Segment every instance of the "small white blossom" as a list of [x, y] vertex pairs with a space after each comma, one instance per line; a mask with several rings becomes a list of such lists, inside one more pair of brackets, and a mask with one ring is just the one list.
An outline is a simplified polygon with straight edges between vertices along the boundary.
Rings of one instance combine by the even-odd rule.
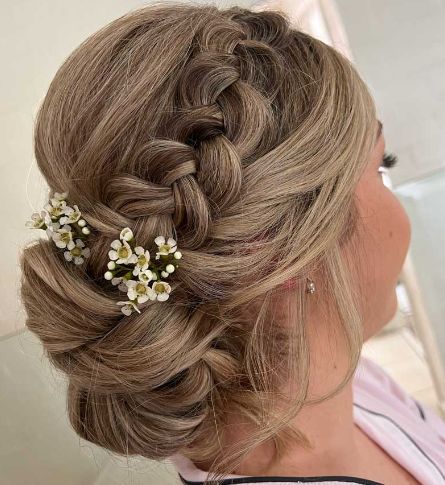
[[78, 265], [82, 264], [84, 262], [85, 258], [89, 257], [90, 253], [90, 249], [85, 247], [85, 243], [80, 239], [76, 239], [75, 243], [75, 247], [70, 250], [64, 252], [64, 256], [67, 261], [74, 261], [75, 264]]
[[107, 280], [112, 280], [113, 278], [113, 273], [110, 271], [106, 271], [104, 274], [104, 278]]
[[44, 208], [52, 219], [56, 219], [60, 217], [65, 211], [67, 206], [66, 201], [62, 200], [57, 200], [53, 198], [52, 200], [51, 198], [51, 203], [45, 204]]
[[77, 205], [74, 205], [74, 208], [68, 206], [66, 207], [64, 213], [66, 215], [60, 218], [60, 222], [62, 225], [65, 224], [70, 224], [79, 221], [81, 214], [81, 213]]
[[150, 297], [151, 293], [150, 288], [146, 283], [140, 281], [132, 280], [128, 280], [126, 283], [128, 290], [127, 295], [130, 300], [137, 300], [138, 303], [143, 303], [147, 301]]
[[175, 251], [173, 255], [175, 259], [181, 259], [182, 257], [182, 253], [179, 251]]
[[175, 266], [172, 264], [168, 264], [165, 269], [166, 272], [169, 273], [173, 273], [175, 270]]
[[157, 281], [153, 283], [152, 287], [155, 297], [158, 301], [164, 301], [168, 299], [171, 291], [171, 287], [168, 283], [161, 281]]
[[137, 257], [136, 265], [133, 271], [133, 275], [137, 276], [141, 271], [145, 271], [149, 267], [150, 255], [149, 251], [140, 246], [138, 246], [134, 248], [134, 252], [136, 253]]
[[118, 240], [114, 240], [111, 244], [112, 249], [108, 253], [110, 260], [116, 261], [117, 264], [135, 264], [137, 260], [137, 255], [133, 254], [132, 250], [127, 241], [125, 240], [122, 242]]
[[32, 220], [27, 221], [25, 225], [30, 228], [37, 229], [42, 228], [42, 226], [46, 224], [45, 219], [46, 215], [46, 211], [42, 211], [39, 213], [36, 212], [32, 214], [31, 219]]
[[88, 235], [90, 234], [90, 229], [88, 227], [84, 226], [81, 230], [83, 234]]
[[112, 285], [116, 286], [120, 284], [122, 282], [123, 278], [124, 277], [112, 277], [111, 281]]
[[63, 214], [67, 206], [66, 200], [67, 192], [61, 193], [56, 192], [53, 198], [51, 198], [49, 203], [47, 203], [44, 207], [52, 218], [56, 218]]
[[48, 213], [46, 213], [45, 218], [45, 223], [47, 227], [46, 230], [47, 236], [48, 234], [49, 239], [52, 239], [53, 233], [59, 229], [60, 229], [60, 223], [58, 222], [53, 221]]
[[150, 281], [154, 279], [154, 274], [151, 270], [147, 269], [146, 270], [139, 272], [138, 277], [139, 280], [144, 283], [148, 283]]
[[168, 238], [167, 243], [164, 236], [157, 236], [154, 241], [156, 245], [157, 245], [159, 250], [156, 254], [156, 259], [159, 259], [161, 255], [167, 255], [171, 253], [174, 253], [177, 249], [176, 241], [172, 238]]
[[120, 239], [125, 241], [129, 241], [133, 239], [134, 236], [132, 230], [129, 228], [127, 227], [123, 229], [122, 230], [120, 233]]
[[165, 271], [162, 271], [161, 274], [162, 277], [167, 278], [169, 275], [169, 273]]
[[122, 306], [121, 310], [124, 314], [128, 316], [132, 314], [134, 310], [135, 312], [136, 310], [139, 314], [140, 312], [140, 311], [135, 303], [131, 301], [120, 301], [116, 304]]
[[64, 225], [64, 226], [52, 232], [52, 237], [57, 247], [62, 248], [66, 248], [71, 251], [76, 245], [73, 240], [73, 234], [71, 231], [71, 225]]

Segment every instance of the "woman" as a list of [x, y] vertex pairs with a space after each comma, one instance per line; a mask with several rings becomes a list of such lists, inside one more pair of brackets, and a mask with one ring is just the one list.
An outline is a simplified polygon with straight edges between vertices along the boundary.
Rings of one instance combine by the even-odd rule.
[[413, 400], [375, 364], [359, 356], [363, 342], [377, 332], [393, 317], [397, 304], [395, 288], [410, 240], [410, 224], [403, 209], [381, 178], [381, 166], [393, 166], [395, 159], [385, 155], [384, 135], [370, 93], [350, 62], [329, 46], [291, 27], [285, 14], [182, 4], [157, 4], [131, 12], [101, 29], [80, 45], [58, 70], [39, 111], [35, 128], [35, 155], [53, 195], [44, 212], [34, 216], [32, 226], [46, 230], [49, 236], [24, 250], [22, 296], [28, 317], [27, 326], [40, 337], [52, 362], [69, 376], [68, 411], [73, 428], [83, 438], [118, 453], [172, 460], [184, 483], [237, 477], [224, 483], [440, 483], [445, 473], [445, 423], [431, 410]]

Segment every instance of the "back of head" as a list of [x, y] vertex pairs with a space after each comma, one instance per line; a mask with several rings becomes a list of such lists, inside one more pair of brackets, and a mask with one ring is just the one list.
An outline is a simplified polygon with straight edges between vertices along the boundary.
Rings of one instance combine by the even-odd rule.
[[[50, 241], [41, 239], [24, 250], [22, 257], [22, 297], [27, 313], [27, 327], [39, 336], [52, 363], [68, 376], [68, 407], [71, 424], [81, 437], [116, 452], [161, 460], [179, 451], [194, 459], [218, 453], [218, 430], [223, 427], [227, 408], [262, 423], [265, 400], [280, 384], [261, 371], [279, 362], [292, 362], [303, 387], [297, 402], [303, 402], [308, 359], [304, 328], [304, 284], [295, 300], [299, 305], [292, 336], [278, 325], [271, 325], [270, 302], [286, 279], [304, 280], [311, 266], [322, 262], [328, 269], [340, 264], [337, 249], [354, 225], [353, 190], [374, 142], [375, 110], [371, 96], [350, 62], [329, 46], [292, 27], [282, 12], [254, 12], [237, 7], [221, 10], [216, 7], [168, 3], [144, 7], [115, 20], [87, 39], [69, 56], [57, 72], [39, 110], [35, 127], [35, 156], [52, 192], [67, 191], [92, 230], [89, 240], [91, 255], [81, 268], [68, 263]], [[117, 295], [104, 278], [109, 245], [123, 227], [131, 227], [140, 245], [146, 247], [159, 233], [176, 238], [182, 253], [181, 268], [172, 275], [172, 295], [167, 302], [151, 302], [139, 313], [124, 317], [116, 303]], [[356, 314], [344, 306], [350, 296], [346, 287], [336, 289], [342, 315]], [[287, 359], [293, 347], [277, 343], [288, 338], [299, 344], [293, 359]], [[349, 341], [357, 343], [359, 321], [349, 326]], [[290, 432], [264, 425], [261, 436]], [[248, 450], [246, 440], [238, 450]], [[230, 459], [224, 469], [230, 472]]]

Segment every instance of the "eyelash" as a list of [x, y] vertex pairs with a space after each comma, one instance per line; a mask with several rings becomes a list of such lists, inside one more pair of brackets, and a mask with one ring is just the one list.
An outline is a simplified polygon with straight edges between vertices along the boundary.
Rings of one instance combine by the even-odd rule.
[[383, 157], [382, 162], [379, 168], [379, 172], [385, 172], [389, 169], [395, 167], [398, 161], [398, 157], [394, 154], [389, 153], [385, 152]]

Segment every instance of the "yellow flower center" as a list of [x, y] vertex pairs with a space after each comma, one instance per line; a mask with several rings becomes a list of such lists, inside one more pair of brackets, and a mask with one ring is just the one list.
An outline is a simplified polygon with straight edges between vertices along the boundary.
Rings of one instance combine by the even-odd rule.
[[163, 284], [161, 283], [157, 283], [154, 288], [157, 293], [163, 293], [165, 288]]
[[147, 263], [147, 259], [144, 254], [142, 254], [138, 256], [138, 264], [139, 266], [143, 266]]
[[81, 248], [76, 246], [76, 247], [71, 250], [71, 254], [75, 257], [81, 256], [82, 252]]
[[66, 232], [61, 234], [61, 239], [64, 243], [68, 244], [66, 243], [70, 242], [70, 233], [68, 232]]
[[128, 257], [129, 256], [129, 252], [127, 248], [124, 246], [123, 246], [119, 248], [117, 252], [119, 257], [120, 258], [124, 259]]
[[160, 246], [160, 252], [168, 253], [171, 247], [170, 245], [166, 244]]
[[136, 292], [139, 294], [145, 294], [147, 290], [147, 288], [144, 284], [140, 283], [139, 282], [136, 286]]

